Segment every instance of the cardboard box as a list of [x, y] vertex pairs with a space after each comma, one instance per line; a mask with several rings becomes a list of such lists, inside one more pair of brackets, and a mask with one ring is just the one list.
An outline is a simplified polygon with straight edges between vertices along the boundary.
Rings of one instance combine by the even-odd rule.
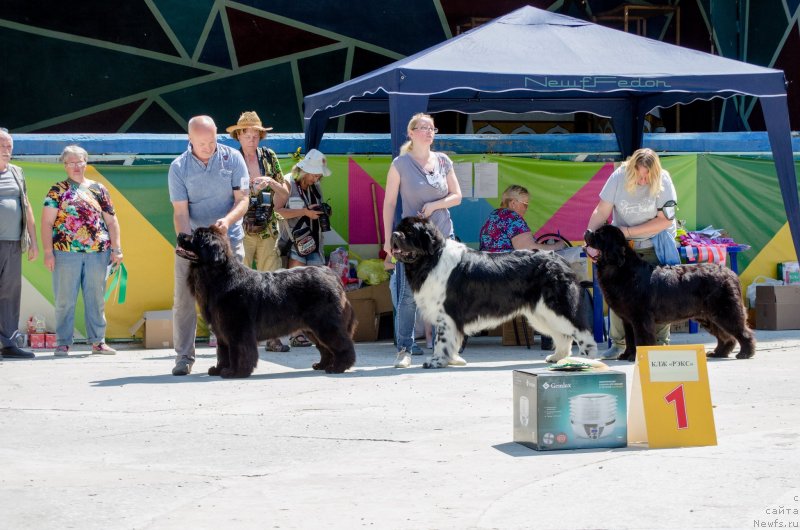
[[146, 311], [141, 319], [132, 326], [129, 331], [131, 335], [135, 335], [142, 326], [144, 327], [143, 335], [145, 348], [150, 349], [158, 349], [173, 348], [173, 331], [172, 310], [163, 310], [159, 311]]
[[373, 342], [377, 340], [379, 327], [379, 316], [376, 310], [376, 302], [372, 299], [356, 299], [351, 301], [358, 323], [355, 330], [353, 340], [356, 342]]
[[781, 330], [800, 329], [800, 285], [791, 285], [773, 286], [756, 286], [756, 329], [771, 330]]
[[56, 343], [57, 341], [57, 335], [53, 333], [46, 333], [45, 336], [45, 347], [48, 349], [55, 349], [57, 345]]
[[371, 299], [375, 301], [376, 311], [379, 314], [393, 311], [393, 306], [389, 286], [389, 281], [377, 285], [371, 286], [367, 285], [355, 290], [346, 292], [346, 296], [350, 301], [357, 300]]
[[747, 322], [748, 326], [752, 329], [757, 329], [756, 326], [756, 317], [757, 319], [756, 310], [753, 308], [748, 308], [747, 311]]
[[800, 266], [797, 261], [792, 261], [790, 262], [786, 262], [778, 263], [777, 267], [778, 271], [777, 278], [783, 280], [784, 284], [789, 285], [796, 284], [800, 284]]
[[534, 340], [534, 330], [530, 325], [525, 318], [520, 316], [506, 322], [502, 326], [502, 346], [517, 346], [526, 345], [525, 336], [525, 330], [527, 331], [528, 343], [533, 344]]
[[627, 411], [625, 374], [617, 371], [587, 372], [562, 372], [546, 370], [526, 371], [517, 369], [513, 373], [513, 441], [537, 450], [552, 450], [625, 447], [627, 443]]
[[44, 349], [46, 346], [46, 333], [30, 333], [28, 337], [29, 342], [29, 346], [34, 349]]

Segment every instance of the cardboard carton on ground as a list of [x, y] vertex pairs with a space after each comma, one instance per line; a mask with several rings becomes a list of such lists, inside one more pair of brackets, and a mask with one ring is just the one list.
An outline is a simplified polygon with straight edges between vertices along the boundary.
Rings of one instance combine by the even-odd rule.
[[552, 450], [625, 447], [627, 443], [627, 414], [625, 374], [617, 371], [561, 372], [546, 370], [527, 371], [516, 369], [513, 373], [513, 441], [537, 450]]
[[355, 290], [347, 291], [346, 295], [351, 302], [355, 300], [371, 299], [375, 301], [376, 311], [379, 314], [393, 311], [393, 306], [389, 286], [389, 281], [380, 284], [371, 286], [367, 285]]
[[376, 303], [374, 299], [356, 299], [351, 301], [355, 316], [358, 321], [353, 338], [354, 342], [373, 342], [377, 340], [379, 328], [379, 316], [376, 310]]
[[771, 330], [779, 330], [800, 329], [800, 285], [769, 285], [769, 286], [756, 286], [756, 329]]
[[384, 282], [377, 285], [363, 287], [350, 291], [345, 292], [354, 309], [358, 323], [353, 340], [357, 342], [372, 342], [378, 340], [380, 319], [381, 315], [394, 312], [388, 282]]
[[150, 349], [173, 348], [173, 329], [172, 310], [161, 310], [159, 311], [146, 311], [141, 319], [134, 324], [129, 330], [131, 335], [135, 335], [142, 326], [144, 327], [143, 335], [145, 348]]

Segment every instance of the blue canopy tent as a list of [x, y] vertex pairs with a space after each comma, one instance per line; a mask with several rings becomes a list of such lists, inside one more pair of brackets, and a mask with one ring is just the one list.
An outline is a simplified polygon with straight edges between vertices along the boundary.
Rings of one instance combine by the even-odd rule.
[[611, 118], [623, 157], [642, 146], [644, 116], [653, 109], [701, 100], [745, 95], [759, 97], [796, 253], [800, 257], [800, 207], [792, 153], [785, 78], [782, 71], [749, 64], [656, 41], [531, 7], [524, 7], [452, 39], [370, 73], [304, 98], [305, 150], [319, 146], [328, 119], [355, 112], [389, 112], [394, 156], [405, 138], [408, 120], [417, 112], [455, 111], [465, 113], [496, 111], [515, 113], [538, 111], [554, 113], [586, 112]]

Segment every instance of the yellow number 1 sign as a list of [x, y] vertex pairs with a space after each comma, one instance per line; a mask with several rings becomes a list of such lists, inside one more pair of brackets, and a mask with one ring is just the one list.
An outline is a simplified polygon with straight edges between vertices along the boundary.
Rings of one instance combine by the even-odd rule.
[[631, 392], [628, 426], [628, 443], [645, 442], [652, 448], [717, 445], [716, 434], [710, 395], [705, 351], [703, 345], [677, 345], [673, 346], [650, 346], [638, 347]]

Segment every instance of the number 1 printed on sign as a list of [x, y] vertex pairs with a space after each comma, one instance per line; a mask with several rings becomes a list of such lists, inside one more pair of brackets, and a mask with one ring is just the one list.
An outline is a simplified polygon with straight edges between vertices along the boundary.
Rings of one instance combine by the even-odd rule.
[[677, 427], [679, 430], [688, 428], [688, 420], [686, 408], [686, 404], [683, 383], [665, 395], [665, 401], [668, 403], [674, 403], [677, 423]]

